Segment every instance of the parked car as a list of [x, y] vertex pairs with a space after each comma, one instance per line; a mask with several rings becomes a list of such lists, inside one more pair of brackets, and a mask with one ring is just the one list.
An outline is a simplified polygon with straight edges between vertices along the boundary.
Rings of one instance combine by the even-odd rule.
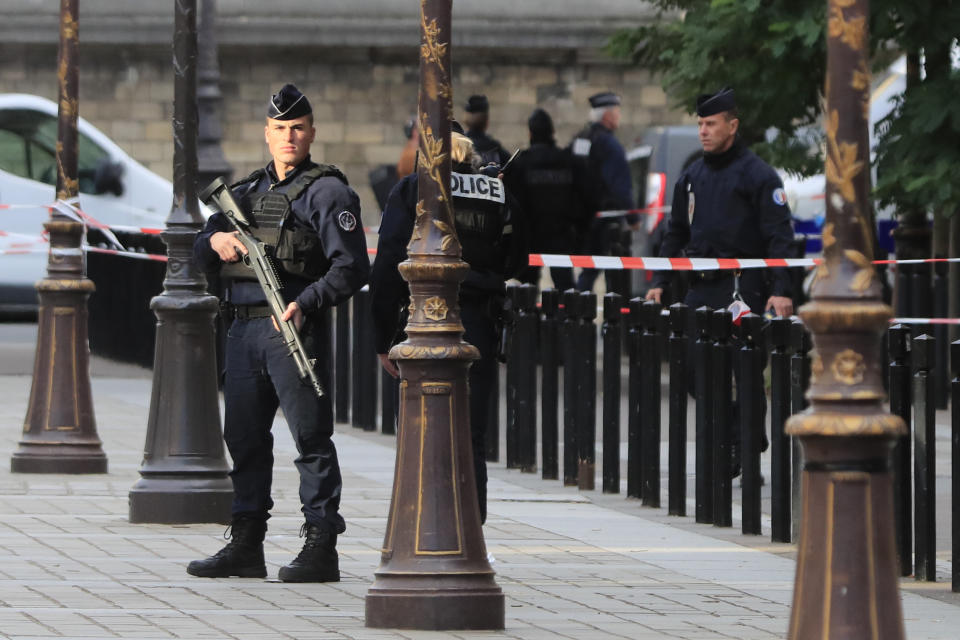
[[[0, 231], [21, 242], [40, 238], [51, 205], [55, 202], [57, 122], [57, 104], [42, 97], [22, 94], [0, 94]], [[139, 164], [106, 136], [81, 117], [78, 123], [78, 171], [81, 211], [103, 224], [161, 228], [170, 211], [173, 195], [172, 183]], [[31, 252], [13, 255], [0, 253], [0, 314], [36, 311], [37, 301], [34, 283], [45, 276], [47, 253], [42, 244]]]

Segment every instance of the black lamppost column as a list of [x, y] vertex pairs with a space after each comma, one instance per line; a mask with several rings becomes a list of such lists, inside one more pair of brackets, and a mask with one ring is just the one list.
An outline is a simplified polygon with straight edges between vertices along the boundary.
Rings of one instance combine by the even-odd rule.
[[216, 0], [201, 0], [199, 22], [198, 52], [199, 56], [197, 99], [199, 114], [198, 147], [198, 175], [197, 184], [202, 187], [208, 185], [217, 177], [222, 177], [227, 184], [231, 182], [233, 170], [225, 157], [221, 146], [222, 130], [220, 115], [222, 97], [219, 85], [220, 75], [215, 25], [216, 21]]
[[197, 53], [196, 0], [176, 0], [174, 41], [175, 99], [173, 124], [174, 144], [174, 202], [162, 237], [168, 248], [168, 263], [163, 293], [151, 300], [151, 306], [158, 318], [152, 396], [140, 479], [129, 492], [129, 517], [131, 522], [178, 523], [205, 522], [229, 522], [232, 493], [222, 437], [218, 400], [214, 321], [218, 308], [218, 298], [205, 293], [207, 281], [192, 259], [193, 241], [203, 225], [197, 198], [197, 120], [196, 93]]
[[45, 227], [51, 238], [46, 277], [37, 284], [39, 303], [38, 334], [31, 392], [21, 440], [11, 459], [11, 471], [33, 473], [107, 473], [107, 461], [96, 430], [90, 382], [87, 299], [95, 289], [94, 283], [86, 277], [82, 240], [85, 226], [70, 211], [79, 204], [78, 163], [78, 0], [61, 0], [58, 70], [59, 89], [56, 204]]
[[475, 347], [464, 342], [457, 290], [469, 268], [460, 258], [461, 249], [455, 232], [450, 184], [450, 124], [453, 112], [450, 67], [451, 0], [421, 0], [420, 92], [419, 97], [420, 153], [417, 214], [413, 235], [408, 248], [409, 259], [399, 266], [411, 289], [406, 341], [392, 348], [389, 356], [400, 363], [400, 416], [394, 486], [380, 564], [366, 597], [365, 618], [367, 627], [419, 629], [504, 629], [504, 598], [486, 556], [474, 479], [468, 406], [467, 371], [471, 361], [479, 356]]
[[804, 451], [801, 531], [789, 637], [793, 640], [813, 638], [860, 639], [903, 639], [904, 633], [898, 584], [890, 461], [893, 444], [906, 431], [902, 420], [884, 411], [880, 342], [893, 311], [881, 299], [881, 284], [873, 267], [874, 239], [870, 200], [868, 130], [870, 80], [868, 56], [869, 0], [828, 0], [828, 62], [826, 83], [827, 183], [827, 216], [823, 234], [824, 260], [815, 273], [811, 302], [800, 309], [800, 316], [814, 336], [809, 397], [812, 408], [788, 420], [786, 434], [799, 437]]

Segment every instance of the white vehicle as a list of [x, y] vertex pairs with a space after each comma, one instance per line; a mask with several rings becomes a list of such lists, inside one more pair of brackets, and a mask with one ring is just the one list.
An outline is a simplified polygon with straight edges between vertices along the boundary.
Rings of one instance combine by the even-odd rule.
[[[52, 101], [36, 96], [21, 94], [0, 94], [0, 312], [30, 312], [37, 308], [37, 300], [34, 284], [46, 274], [47, 246], [42, 243], [43, 224], [50, 216], [49, 207], [55, 203], [57, 120], [57, 105]], [[133, 227], [162, 228], [172, 206], [173, 194], [172, 183], [142, 166], [88, 122], [79, 118], [78, 172], [81, 210], [99, 223]]]

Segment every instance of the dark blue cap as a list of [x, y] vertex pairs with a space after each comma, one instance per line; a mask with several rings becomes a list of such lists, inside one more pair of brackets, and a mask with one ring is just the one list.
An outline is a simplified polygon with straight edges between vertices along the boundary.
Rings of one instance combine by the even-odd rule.
[[292, 84], [286, 84], [275, 94], [271, 98], [268, 105], [267, 118], [278, 120], [291, 120], [311, 114], [313, 109], [306, 97]]
[[621, 104], [621, 100], [620, 96], [612, 92], [602, 92], [593, 95], [588, 98], [591, 107], [594, 108], [617, 106]]
[[698, 116], [703, 117], [714, 115], [722, 112], [731, 111], [736, 108], [735, 93], [731, 87], [726, 87], [714, 94], [703, 94], [698, 97], [696, 101], [696, 112]]

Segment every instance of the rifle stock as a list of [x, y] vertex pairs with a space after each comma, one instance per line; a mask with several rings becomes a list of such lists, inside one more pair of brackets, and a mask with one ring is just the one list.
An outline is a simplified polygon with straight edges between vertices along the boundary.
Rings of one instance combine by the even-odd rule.
[[325, 392], [315, 371], [315, 360], [309, 357], [302, 343], [299, 333], [292, 320], [285, 321], [281, 319], [287, 307], [281, 293], [281, 285], [264, 244], [251, 235], [248, 231], [250, 223], [222, 178], [217, 178], [200, 193], [201, 200], [209, 205], [215, 205], [226, 217], [236, 229], [238, 238], [247, 250], [247, 254], [242, 257], [244, 263], [253, 270], [263, 291], [275, 322], [281, 333], [287, 350], [294, 361], [301, 379], [313, 387], [318, 396], [324, 396]]

